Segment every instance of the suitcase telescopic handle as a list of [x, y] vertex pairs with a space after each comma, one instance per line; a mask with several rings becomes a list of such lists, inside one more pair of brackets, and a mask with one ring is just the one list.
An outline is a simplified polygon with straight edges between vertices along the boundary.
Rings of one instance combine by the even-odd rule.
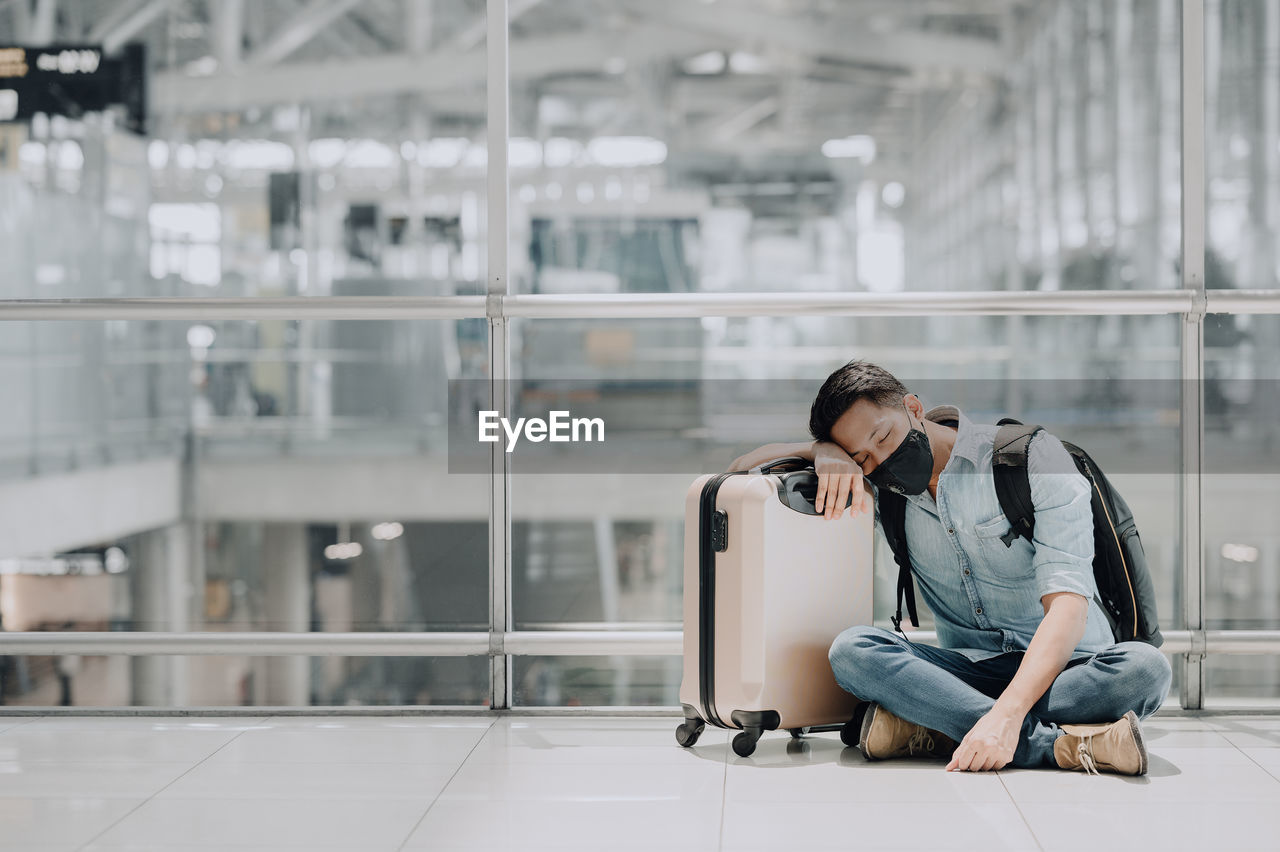
[[802, 469], [811, 465], [813, 463], [803, 457], [795, 456], [786, 456], [762, 464], [750, 469], [749, 473], [754, 475], [767, 474], [773, 471], [776, 467], [780, 467], [786, 465], [792, 465], [796, 469]]

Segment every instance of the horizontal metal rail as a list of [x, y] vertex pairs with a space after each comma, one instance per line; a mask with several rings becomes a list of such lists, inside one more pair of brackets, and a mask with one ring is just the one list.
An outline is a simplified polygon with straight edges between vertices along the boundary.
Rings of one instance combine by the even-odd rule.
[[246, 655], [250, 656], [299, 655], [323, 656], [487, 656], [489, 648], [489, 632], [469, 632], [305, 633], [271, 632], [218, 633], [130, 632], [124, 631], [86, 632], [22, 632], [0, 633], [0, 655]]
[[435, 296], [389, 297], [192, 298], [53, 299], [0, 301], [0, 320], [18, 321], [137, 320], [226, 320], [306, 319], [348, 320], [435, 319], [485, 318], [486, 314], [485, 296]]
[[1280, 314], [1280, 290], [1211, 290], [1199, 305], [1194, 290], [1140, 291], [1093, 290], [1089, 291], [1029, 291], [774, 293], [657, 293], [585, 295], [553, 294], [473, 296], [298, 297], [290, 298], [161, 298], [0, 300], [0, 321], [155, 320], [252, 320], [275, 319], [365, 320], [463, 319], [496, 316], [527, 318], [695, 318], [717, 316], [816, 316], [1063, 315], [1087, 316], [1184, 314], [1199, 312], [1231, 314]]
[[[110, 632], [0, 632], [0, 655], [238, 655], [261, 656], [486, 656], [491, 652], [490, 635], [486, 632], [302, 633], [276, 632], [232, 633]], [[546, 630], [505, 632], [502, 645], [507, 654], [526, 656], [672, 656], [682, 654], [683, 633], [677, 630], [632, 631], [628, 630]], [[1280, 654], [1280, 630], [1211, 630], [1202, 632], [1206, 654]], [[1165, 630], [1165, 641], [1160, 650], [1167, 653], [1186, 653], [1192, 650], [1191, 630]], [[911, 641], [934, 645], [938, 644], [935, 631], [910, 631]]]

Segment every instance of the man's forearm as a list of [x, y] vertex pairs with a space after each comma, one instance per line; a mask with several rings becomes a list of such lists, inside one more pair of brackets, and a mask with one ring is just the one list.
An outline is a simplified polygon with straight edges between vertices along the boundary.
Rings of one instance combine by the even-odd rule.
[[741, 456], [732, 463], [728, 470], [747, 470], [769, 461], [788, 456], [796, 456], [812, 461], [814, 451], [813, 442], [799, 442], [797, 443], [778, 443], [766, 445]]
[[1025, 716], [1063, 670], [1084, 633], [1088, 601], [1082, 597], [1071, 595], [1054, 601], [1037, 629], [1015, 676], [996, 702], [995, 710], [1007, 710], [1021, 717]]

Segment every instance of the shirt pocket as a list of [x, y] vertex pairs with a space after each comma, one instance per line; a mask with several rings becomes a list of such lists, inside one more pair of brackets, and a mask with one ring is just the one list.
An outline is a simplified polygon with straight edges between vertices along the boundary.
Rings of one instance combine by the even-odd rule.
[[1012, 579], [1032, 575], [1032, 563], [1023, 548], [1019, 547], [1021, 540], [1016, 540], [1009, 547], [1000, 538], [1011, 529], [1011, 524], [1002, 512], [989, 519], [975, 524], [974, 530], [983, 564], [993, 573], [999, 576]]

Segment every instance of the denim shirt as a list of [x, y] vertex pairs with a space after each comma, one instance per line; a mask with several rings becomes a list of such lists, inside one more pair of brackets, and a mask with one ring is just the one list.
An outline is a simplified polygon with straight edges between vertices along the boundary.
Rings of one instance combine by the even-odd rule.
[[1027, 648], [1045, 613], [1040, 598], [1053, 592], [1072, 592], [1090, 599], [1086, 629], [1073, 655], [1097, 653], [1115, 643], [1114, 637], [1097, 598], [1092, 566], [1094, 551], [1090, 488], [1058, 438], [1040, 430], [1028, 445], [1028, 471], [1035, 516], [1033, 542], [1019, 535], [1009, 548], [999, 539], [1010, 527], [997, 498], [992, 470], [993, 445], [998, 426], [973, 423], [955, 406], [935, 406], [924, 415], [933, 422], [958, 421], [956, 440], [948, 461], [937, 481], [937, 501], [927, 491], [906, 497], [905, 529], [916, 585], [935, 618], [938, 643], [976, 661]]

